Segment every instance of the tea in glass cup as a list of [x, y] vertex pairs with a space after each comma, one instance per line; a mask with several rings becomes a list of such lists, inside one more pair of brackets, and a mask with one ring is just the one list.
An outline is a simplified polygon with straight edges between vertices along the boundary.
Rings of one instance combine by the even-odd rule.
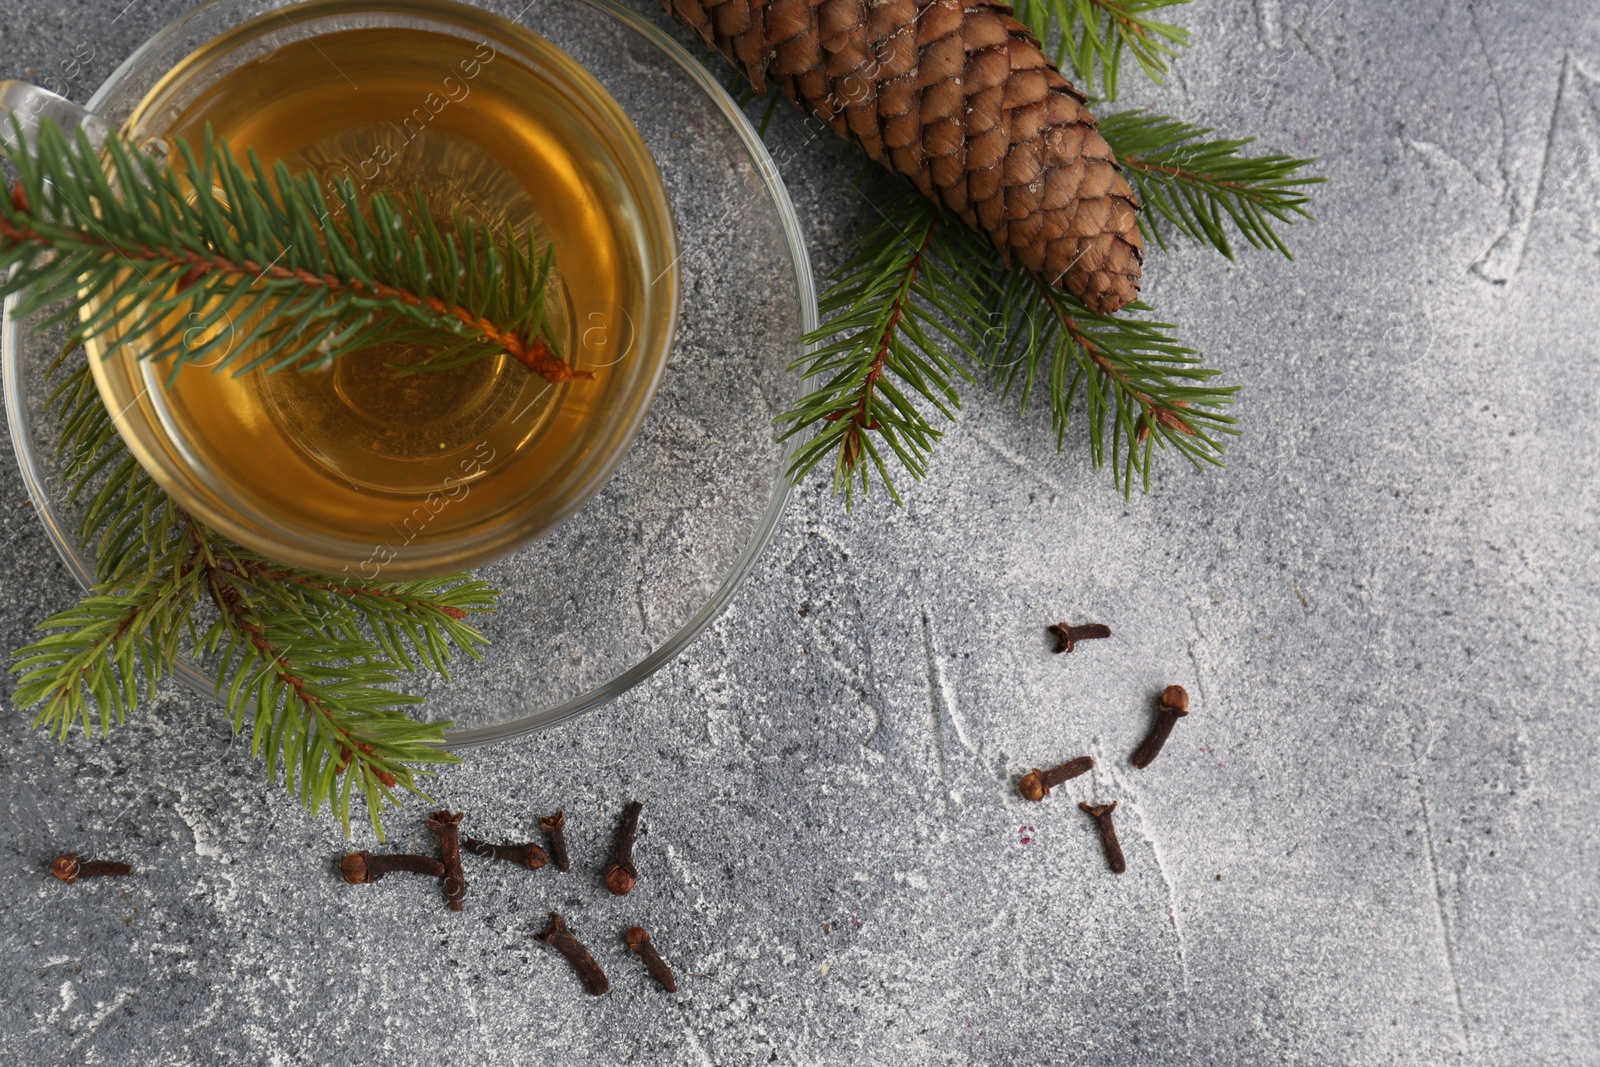
[[[204, 364], [140, 350], [110, 334], [92, 340], [88, 355], [103, 397], [131, 451], [176, 500], [212, 526], [269, 557], [324, 571], [375, 579], [442, 573], [481, 563], [536, 537], [583, 504], [618, 465], [635, 435], [664, 370], [677, 315], [676, 241], [669, 202], [646, 147], [613, 99], [575, 61], [533, 33], [483, 11], [439, 0], [387, 4], [318, 0], [265, 14], [210, 40], [156, 83], [124, 128], [135, 143], [182, 138], [198, 146], [209, 130], [241, 159], [252, 150], [267, 168], [281, 160], [292, 173], [310, 172], [337, 204], [336, 187], [347, 182], [362, 199], [381, 193], [421, 205], [443, 231], [462, 218], [514, 242], [549, 251], [544, 331], [582, 377], [547, 382], [507, 354], [429, 370], [436, 352], [414, 342], [377, 346], [317, 364], [244, 371], [253, 353], [231, 348], [231, 335]], [[243, 337], [249, 323], [222, 320], [183, 342], [192, 349], [216, 340], [219, 331]]]

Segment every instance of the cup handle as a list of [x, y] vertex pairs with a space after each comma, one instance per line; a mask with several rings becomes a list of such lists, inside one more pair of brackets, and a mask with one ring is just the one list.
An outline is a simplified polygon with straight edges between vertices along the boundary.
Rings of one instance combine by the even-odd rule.
[[0, 119], [6, 120], [0, 134], [8, 141], [14, 132], [9, 121], [13, 115], [21, 127], [25, 147], [31, 151], [35, 149], [38, 130], [43, 119], [51, 119], [65, 132], [70, 134], [81, 128], [97, 149], [116, 131], [113, 124], [64, 97], [30, 83], [4, 79], [0, 84]]

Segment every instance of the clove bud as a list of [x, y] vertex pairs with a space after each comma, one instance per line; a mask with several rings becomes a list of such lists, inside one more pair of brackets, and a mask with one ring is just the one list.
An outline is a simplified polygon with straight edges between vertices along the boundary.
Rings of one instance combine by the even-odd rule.
[[1112, 632], [1108, 626], [1096, 623], [1071, 626], [1064, 623], [1057, 623], [1047, 627], [1047, 632], [1055, 638], [1054, 653], [1073, 652], [1077, 641], [1109, 638]]
[[542, 847], [533, 843], [505, 844], [494, 844], [470, 837], [463, 840], [463, 847], [472, 854], [519, 865], [534, 870], [544, 867], [549, 861], [549, 856]]
[[1050, 795], [1052, 789], [1066, 781], [1079, 776], [1093, 768], [1093, 758], [1088, 756], [1082, 756], [1045, 771], [1035, 768], [1021, 778], [1018, 784], [1019, 792], [1028, 800], [1037, 802]]
[[652, 976], [669, 993], [677, 993], [677, 985], [672, 971], [659, 954], [645, 929], [637, 925], [625, 930], [623, 936], [629, 949], [640, 956]]
[[637, 882], [638, 875], [633, 858], [633, 849], [642, 803], [635, 800], [627, 806], [617, 836], [612, 861], [605, 870], [604, 878], [608, 891], [617, 896], [627, 895]]
[[389, 873], [400, 872], [420, 874], [435, 877], [444, 877], [446, 868], [440, 861], [431, 857], [413, 854], [373, 854], [364, 850], [345, 855], [340, 864], [341, 875], [348, 884], [365, 884], [375, 882]]
[[440, 858], [443, 865], [447, 902], [450, 910], [458, 912], [463, 910], [465, 893], [467, 886], [461, 860], [459, 836], [459, 825], [465, 814], [460, 812], [437, 811], [428, 818], [427, 824], [439, 838]]
[[1156, 717], [1148, 734], [1135, 751], [1131, 758], [1132, 765], [1139, 770], [1147, 767], [1160, 753], [1178, 719], [1188, 714], [1188, 694], [1182, 686], [1172, 685], [1166, 687], [1159, 697]]
[[550, 842], [550, 854], [559, 870], [565, 872], [570, 870], [570, 863], [566, 840], [564, 834], [565, 816], [563, 808], [551, 816], [540, 818], [540, 827], [548, 835]]
[[1125, 873], [1126, 863], [1111, 816], [1118, 802], [1114, 801], [1107, 805], [1092, 805], [1080, 802], [1079, 808], [1094, 818], [1102, 840], [1104, 854], [1109, 867], [1115, 874]]
[[56, 857], [52, 861], [49, 868], [52, 875], [66, 884], [74, 884], [81, 878], [130, 875], [133, 871], [133, 867], [125, 862], [98, 860], [84, 861], [75, 853], [69, 852]]

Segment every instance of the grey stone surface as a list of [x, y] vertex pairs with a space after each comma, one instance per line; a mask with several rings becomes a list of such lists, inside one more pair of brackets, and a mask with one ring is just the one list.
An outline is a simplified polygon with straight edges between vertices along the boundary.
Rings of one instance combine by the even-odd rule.
[[[815, 483], [798, 492], [777, 539], [730, 610], [684, 657], [623, 700], [552, 732], [473, 753], [436, 783], [440, 800], [509, 835], [565, 804], [577, 859], [569, 876], [474, 867], [467, 912], [453, 916], [416, 882], [347, 888], [331, 872], [343, 839], [262, 781], [257, 765], [206, 702], [172, 692], [109, 738], [54, 744], [13, 711], [0, 720], [0, 975], [0, 1061], [11, 1063], [1111, 1064], [1116, 1063], [1600, 1063], [1600, 719], [1596, 715], [1596, 396], [1600, 389], [1600, 16], [1590, 0], [1421, 5], [1199, 1], [1178, 13], [1197, 41], [1150, 103], [1323, 160], [1318, 222], [1295, 230], [1296, 263], [1247, 251], [1231, 266], [1198, 249], [1151, 257], [1149, 298], [1241, 384], [1245, 430], [1224, 473], [1165, 468], [1153, 493], [1123, 502], [1077, 442], [1056, 456], [1041, 414], [1022, 415], [978, 389], [903, 511], [877, 501], [847, 514]], [[64, 86], [80, 97], [181, 5], [174, 0], [105, 5], [15, 0], [0, 15], [5, 75], [47, 72], [93, 48]], [[820, 267], [831, 265], [866, 212], [848, 183], [855, 159], [784, 115], [773, 135]], [[4, 648], [74, 595], [7, 465], [0, 477]], [[647, 801], [638, 891], [608, 899], [597, 877], [616, 812], [635, 795]], [[614, 996], [592, 1002], [534, 934], [558, 907], [613, 975]], [[1153, 693], [1171, 681], [1190, 687], [1195, 709], [1152, 769], [1127, 768]], [[137, 877], [64, 890], [41, 867], [64, 846], [127, 857]], [[1038, 806], [1014, 794], [1018, 771], [1088, 750], [1100, 767]], [[668, 999], [620, 949], [619, 930], [637, 920], [653, 929], [684, 990]], [[1075, 800], [1116, 798], [1130, 870], [1111, 877]], [[1108, 621], [1117, 637], [1053, 658], [1040, 628], [1057, 617]], [[420, 802], [390, 819], [396, 845], [426, 845]]]

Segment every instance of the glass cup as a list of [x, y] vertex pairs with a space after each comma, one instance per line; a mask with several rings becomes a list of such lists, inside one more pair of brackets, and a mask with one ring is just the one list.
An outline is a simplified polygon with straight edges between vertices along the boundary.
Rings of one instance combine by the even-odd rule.
[[[504, 554], [560, 524], [603, 486], [633, 443], [665, 370], [678, 316], [677, 237], [662, 180], [640, 136], [611, 96], [576, 62], [539, 35], [488, 12], [443, 0], [315, 0], [286, 7], [247, 0], [218, 0], [185, 18], [194, 25], [188, 52], [160, 66], [138, 53], [127, 62], [152, 66], [119, 132], [148, 151], [161, 153], [176, 136], [198, 144], [208, 125], [230, 136], [237, 155], [247, 145], [327, 181], [350, 181], [363, 194], [419, 195], [441, 223], [465, 212], [500, 232], [551, 246], [556, 272], [548, 314], [550, 338], [585, 379], [549, 384], [506, 356], [445, 372], [396, 370], [428, 353], [387, 350], [352, 354], [320, 368], [231, 373], [249, 360], [246, 351], [220, 369], [190, 364], [173, 376], [171, 362], [111, 337], [88, 346], [96, 384], [129, 449], [178, 504], [235, 540], [271, 558], [316, 570], [390, 579], [460, 571]], [[3, 83], [0, 102], [31, 122], [41, 114], [104, 138], [111, 124], [33, 86]], [[214, 338], [184, 335], [196, 347]]]
[[[786, 509], [793, 442], [781, 441], [778, 420], [808, 389], [787, 367], [808, 350], [798, 339], [817, 328], [816, 294], [799, 219], [758, 131], [723, 87], [724, 75], [675, 40], [663, 17], [609, 0], [473, 0], [531, 28], [583, 64], [622, 106], [649, 148], [671, 199], [683, 280], [672, 357], [636, 442], [606, 485], [575, 514], [527, 547], [477, 569], [478, 576], [502, 592], [499, 611], [473, 619], [490, 642], [482, 659], [454, 663], [449, 686], [421, 676], [405, 681], [405, 690], [426, 697], [431, 715], [454, 721], [446, 736], [451, 747], [488, 744], [565, 722], [644, 684], [723, 615], [760, 563]], [[62, 427], [50, 369], [66, 330], [15, 318], [15, 295], [0, 316], [0, 376], [10, 437], [40, 527], [75, 581], [86, 589], [94, 582], [98, 546], [77, 534], [90, 502], [72, 496], [57, 444]], [[273, 0], [214, 0], [186, 11], [142, 44], [95, 89], [86, 106], [114, 127], [129, 117], [165, 74], [206, 43], [278, 5]], [[195, 692], [210, 697], [215, 687], [206, 662], [180, 658], [174, 675]]]

